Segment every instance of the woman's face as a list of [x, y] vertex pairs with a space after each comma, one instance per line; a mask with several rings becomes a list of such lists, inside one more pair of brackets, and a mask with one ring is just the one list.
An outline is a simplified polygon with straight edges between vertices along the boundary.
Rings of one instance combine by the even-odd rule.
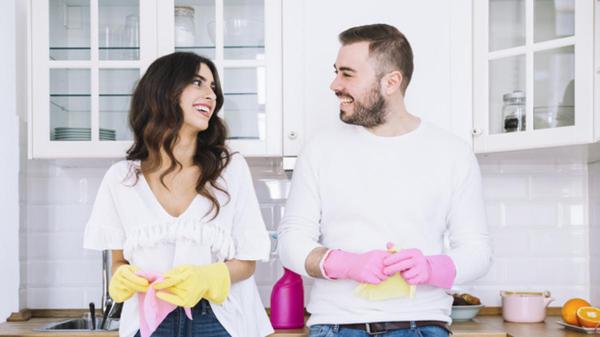
[[180, 97], [180, 106], [183, 112], [184, 122], [181, 130], [188, 130], [192, 132], [198, 132], [206, 130], [208, 127], [210, 119], [214, 111], [216, 104], [216, 95], [214, 91], [215, 85], [213, 75], [209, 67], [205, 64], [201, 64], [200, 68], [193, 80], [183, 91]]

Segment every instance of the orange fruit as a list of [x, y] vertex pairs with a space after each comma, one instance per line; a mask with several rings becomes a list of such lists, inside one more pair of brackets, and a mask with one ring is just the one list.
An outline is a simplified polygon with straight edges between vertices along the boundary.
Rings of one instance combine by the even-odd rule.
[[592, 305], [585, 300], [580, 298], [573, 298], [566, 301], [563, 305], [561, 311], [561, 315], [564, 322], [570, 324], [574, 325], [578, 325], [577, 310], [582, 307], [589, 307]]
[[583, 307], [580, 307], [577, 311], [576, 315], [580, 326], [588, 328], [596, 328], [600, 327], [600, 309], [595, 307], [587, 306]]

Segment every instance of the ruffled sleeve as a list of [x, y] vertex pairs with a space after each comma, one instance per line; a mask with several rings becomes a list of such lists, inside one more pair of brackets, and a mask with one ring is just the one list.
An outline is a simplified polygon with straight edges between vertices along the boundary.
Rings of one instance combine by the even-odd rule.
[[241, 260], [257, 260], [268, 261], [270, 253], [271, 245], [268, 233], [265, 226], [255, 192], [249, 168], [244, 158], [240, 155], [234, 155], [231, 165], [235, 165], [236, 173], [236, 178], [235, 182], [237, 186], [233, 189], [238, 192], [233, 196], [236, 200], [232, 228], [232, 235], [236, 250], [235, 258]]
[[112, 166], [105, 175], [100, 185], [93, 207], [91, 215], [85, 228], [84, 237], [84, 248], [98, 250], [111, 250], [122, 249], [125, 237], [123, 227], [116, 207], [113, 193], [114, 185], [118, 180], [113, 177], [115, 171]]

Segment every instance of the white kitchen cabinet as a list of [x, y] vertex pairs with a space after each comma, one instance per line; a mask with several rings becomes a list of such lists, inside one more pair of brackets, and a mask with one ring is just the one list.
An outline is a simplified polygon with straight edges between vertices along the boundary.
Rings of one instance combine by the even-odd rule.
[[29, 153], [29, 158], [123, 157], [132, 140], [132, 133], [128, 130], [127, 117], [133, 87], [143, 72], [157, 57], [176, 51], [190, 51], [206, 56], [214, 61], [219, 71], [224, 89], [225, 103], [220, 115], [225, 119], [230, 131], [228, 143], [232, 149], [249, 156], [280, 156], [282, 152], [281, 126], [282, 122], [281, 95], [281, 0], [32, 0], [30, 8], [31, 26], [30, 62]]
[[394, 25], [405, 34], [413, 49], [415, 66], [413, 77], [407, 91], [406, 98], [408, 111], [451, 131], [470, 142], [472, 126], [472, 104], [471, 87], [472, 51], [471, 0], [379, 1], [368, 3], [358, 0], [319, 1], [315, 0], [286, 0], [283, 4], [283, 67], [284, 85], [283, 104], [285, 113], [284, 120], [284, 156], [296, 156], [300, 150], [303, 142], [320, 129], [330, 127], [339, 122], [339, 101], [328, 86], [335, 76], [333, 66], [340, 46], [337, 36], [342, 31], [356, 25], [383, 23]]
[[474, 29], [474, 148], [476, 152], [492, 152], [589, 143], [594, 141], [593, 79], [594, 71], [593, 65], [594, 41], [593, 33], [594, 1], [584, 0], [487, 0], [473, 1]]

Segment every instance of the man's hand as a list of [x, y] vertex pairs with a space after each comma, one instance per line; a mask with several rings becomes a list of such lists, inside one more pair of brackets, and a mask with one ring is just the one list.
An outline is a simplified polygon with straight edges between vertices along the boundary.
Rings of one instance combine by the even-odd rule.
[[351, 253], [340, 250], [333, 250], [325, 258], [322, 266], [327, 277], [334, 279], [351, 279], [361, 283], [378, 284], [389, 277], [384, 272], [384, 258], [390, 255], [387, 251], [375, 250], [360, 254]]
[[[402, 250], [387, 257], [383, 261], [385, 266], [384, 273], [389, 276], [399, 272], [406, 282], [413, 285], [417, 285], [426, 284], [449, 289], [454, 281], [456, 274], [456, 270], [453, 262], [449, 256], [445, 255], [439, 255], [425, 256], [419, 249], [414, 248]], [[387, 247], [390, 247], [390, 242]]]

